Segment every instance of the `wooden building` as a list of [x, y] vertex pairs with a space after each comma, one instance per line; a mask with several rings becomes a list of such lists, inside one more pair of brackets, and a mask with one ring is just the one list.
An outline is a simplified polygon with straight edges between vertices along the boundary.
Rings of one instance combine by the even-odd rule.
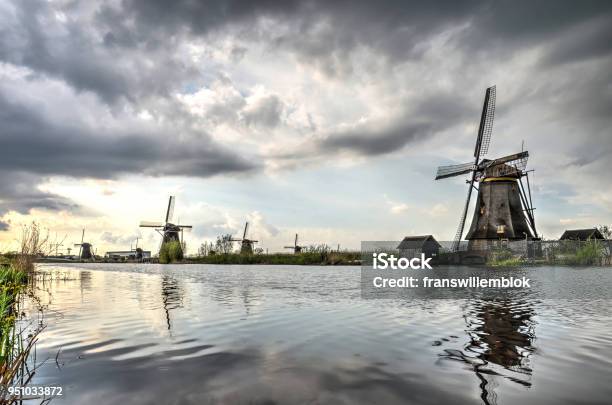
[[600, 231], [596, 228], [591, 228], [587, 229], [566, 230], [560, 238], [560, 240], [571, 240], [584, 241], [596, 239], [599, 240], [604, 240], [605, 238]]
[[424, 253], [426, 257], [433, 257], [437, 256], [441, 247], [442, 247], [432, 235], [424, 235], [420, 236], [406, 236], [400, 243], [397, 248], [401, 257], [411, 258], [414, 257], [420, 257], [421, 253]]

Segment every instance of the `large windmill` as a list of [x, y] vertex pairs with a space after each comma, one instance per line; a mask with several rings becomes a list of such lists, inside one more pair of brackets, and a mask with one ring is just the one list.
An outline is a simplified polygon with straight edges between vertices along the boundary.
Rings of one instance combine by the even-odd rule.
[[79, 247], [79, 259], [82, 260], [91, 260], [96, 258], [92, 252], [92, 244], [84, 241], [85, 229], [83, 229], [82, 232], [82, 236], [81, 243], [73, 245], [76, 247]]
[[[457, 250], [462, 237], [473, 188], [479, 191], [471, 226], [465, 238], [470, 241], [471, 249], [480, 249], [487, 240], [502, 239], [514, 240], [538, 237], [534, 216], [528, 174], [525, 170], [529, 154], [525, 151], [492, 160], [483, 158], [488, 151], [491, 138], [495, 108], [496, 87], [492, 86], [486, 91], [474, 153], [475, 162], [439, 167], [435, 180], [467, 174], [471, 174], [471, 179], [466, 181], [469, 185], [467, 197], [452, 247], [453, 251]], [[523, 176], [527, 181], [527, 193], [522, 181]]]
[[298, 244], [298, 235], [296, 232], [295, 237], [294, 246], [284, 246], [285, 249], [293, 249], [295, 254], [297, 254], [301, 253], [303, 247], [299, 245]]
[[254, 243], [259, 242], [256, 240], [248, 239], [247, 236], [248, 229], [249, 223], [247, 222], [246, 221], [245, 225], [242, 239], [232, 238], [231, 237], [230, 241], [235, 242], [241, 242], [240, 253], [241, 254], [253, 254], [253, 247]]
[[172, 223], [176, 196], [170, 196], [169, 199], [167, 210], [164, 222], [157, 222], [143, 221], [140, 223], [140, 227], [153, 228], [162, 236], [162, 241], [160, 248], [164, 244], [173, 241], [178, 241], [183, 247], [183, 231], [186, 230], [188, 231], [192, 229], [192, 225], [181, 225]]

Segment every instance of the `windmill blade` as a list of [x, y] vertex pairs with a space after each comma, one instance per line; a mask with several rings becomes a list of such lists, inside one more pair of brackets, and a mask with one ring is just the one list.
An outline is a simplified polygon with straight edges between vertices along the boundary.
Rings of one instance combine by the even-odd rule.
[[487, 167], [491, 167], [496, 166], [502, 164], [506, 164], [510, 165], [514, 162], [523, 161], [525, 162], [525, 167], [529, 154], [527, 150], [522, 152], [513, 154], [505, 156], [501, 158], [496, 159], [487, 163]]
[[436, 180], [447, 178], [469, 173], [475, 169], [475, 164], [470, 162], [466, 163], [455, 165], [442, 166], [438, 167], [437, 172], [435, 179]]
[[298, 235], [296, 232], [294, 246], [297, 246], [298, 242]]
[[475, 148], [474, 157], [478, 159], [484, 156], [488, 151], [492, 132], [495, 109], [496, 95], [496, 86], [492, 86], [486, 90], [482, 113], [479, 128], [477, 140]]
[[192, 230], [192, 226], [178, 225], [178, 226], [181, 230], [182, 231], [187, 232], [191, 232]]
[[498, 177], [508, 176], [509, 175], [520, 176], [526, 167], [529, 155], [527, 151], [510, 155], [491, 161], [487, 161], [482, 167], [487, 171], [488, 175], [492, 175]]
[[247, 222], [246, 221], [243, 235], [243, 239], [246, 239], [249, 223]]
[[168, 205], [167, 212], [165, 220], [166, 223], [171, 222], [173, 217], [175, 201], [175, 196], [170, 196]]
[[512, 174], [515, 175], [520, 175], [526, 168], [528, 157], [524, 157], [526, 158], [516, 159], [503, 164], [499, 164], [495, 166], [496, 171], [498, 176], [503, 177], [503, 176]]
[[145, 221], [141, 221], [139, 227], [147, 227], [156, 228], [163, 227], [163, 225], [161, 222]]
[[470, 182], [467, 196], [466, 201], [464, 208], [456, 234], [452, 246], [452, 251], [457, 251], [462, 237], [466, 219], [470, 202], [472, 192], [475, 179], [475, 172]]
[[294, 246], [284, 246], [285, 249], [294, 249]]

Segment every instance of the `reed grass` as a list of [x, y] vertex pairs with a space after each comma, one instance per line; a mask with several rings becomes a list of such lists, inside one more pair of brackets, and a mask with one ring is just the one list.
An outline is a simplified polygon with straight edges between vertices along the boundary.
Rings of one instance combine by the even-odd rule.
[[28, 370], [27, 362], [37, 340], [38, 333], [42, 330], [41, 326], [29, 333], [23, 328], [18, 330], [16, 326], [19, 314], [19, 302], [22, 295], [31, 292], [32, 284], [29, 282], [34, 280], [35, 267], [34, 262], [37, 257], [45, 253], [48, 238], [42, 235], [39, 226], [34, 223], [28, 226], [23, 227], [20, 243], [20, 252], [9, 259], [3, 259], [0, 263], [0, 404], [7, 404], [20, 403], [21, 399], [11, 395], [7, 391], [8, 387], [18, 382], [20, 386], [27, 385], [33, 376], [33, 371]]
[[564, 258], [564, 264], [573, 265], [596, 265], [601, 264], [602, 260], [604, 257], [604, 248], [602, 244], [597, 240], [590, 240], [585, 243], [581, 247], [577, 249], [574, 255], [569, 255]]

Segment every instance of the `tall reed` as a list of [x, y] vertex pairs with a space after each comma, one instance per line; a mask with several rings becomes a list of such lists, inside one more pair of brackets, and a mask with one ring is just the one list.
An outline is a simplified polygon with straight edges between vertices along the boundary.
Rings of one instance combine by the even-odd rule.
[[21, 402], [19, 398], [9, 394], [8, 387], [14, 384], [25, 385], [31, 380], [34, 372], [27, 367], [28, 360], [37, 340], [38, 333], [42, 330], [40, 326], [33, 331], [26, 331], [24, 327], [18, 330], [17, 323], [20, 312], [19, 308], [20, 296], [32, 292], [33, 284], [28, 282], [34, 280], [35, 260], [38, 256], [46, 253], [48, 246], [48, 237], [41, 234], [41, 228], [35, 223], [23, 227], [20, 242], [20, 252], [8, 262], [0, 265], [0, 404], [11, 404]]

